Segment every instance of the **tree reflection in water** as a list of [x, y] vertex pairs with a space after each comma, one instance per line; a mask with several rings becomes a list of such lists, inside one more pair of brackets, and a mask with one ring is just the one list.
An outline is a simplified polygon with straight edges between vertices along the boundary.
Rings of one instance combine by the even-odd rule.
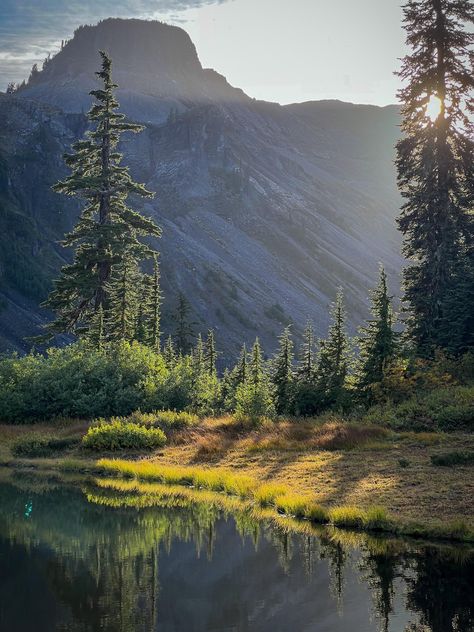
[[246, 512], [229, 516], [211, 504], [185, 504], [180, 507], [138, 506], [137, 496], [94, 487], [44, 483], [34, 479], [0, 484], [0, 629], [14, 632], [64, 630], [80, 631], [137, 632], [156, 630], [280, 630], [291, 629], [356, 631], [467, 632], [474, 630], [474, 553], [473, 548], [431, 545], [327, 529], [308, 534], [294, 533], [254, 519]]

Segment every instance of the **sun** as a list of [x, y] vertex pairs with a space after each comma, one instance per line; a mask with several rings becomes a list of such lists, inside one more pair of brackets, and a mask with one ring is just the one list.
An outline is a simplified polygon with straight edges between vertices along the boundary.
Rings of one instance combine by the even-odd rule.
[[441, 112], [442, 107], [442, 103], [440, 99], [435, 95], [430, 95], [429, 101], [426, 106], [426, 110], [425, 114], [433, 123], [437, 120]]

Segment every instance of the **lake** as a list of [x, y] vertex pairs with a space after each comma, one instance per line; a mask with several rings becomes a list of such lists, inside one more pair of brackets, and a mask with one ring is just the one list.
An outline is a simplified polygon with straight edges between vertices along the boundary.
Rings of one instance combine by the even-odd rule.
[[128, 507], [136, 502], [131, 496], [98, 487], [93, 480], [65, 484], [51, 479], [8, 473], [0, 482], [0, 631], [5, 632], [99, 631], [122, 632], [248, 632], [472, 632], [474, 628], [474, 548], [466, 546], [453, 546], [371, 536], [332, 529], [294, 533], [280, 526], [256, 520], [248, 513], [227, 514], [213, 505], [159, 506]]

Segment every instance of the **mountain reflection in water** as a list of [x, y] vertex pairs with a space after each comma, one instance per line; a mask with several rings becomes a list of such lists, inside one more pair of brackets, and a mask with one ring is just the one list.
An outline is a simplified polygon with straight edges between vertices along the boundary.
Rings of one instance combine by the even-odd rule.
[[88, 484], [66, 485], [39, 479], [21, 478], [16, 473], [16, 481], [0, 483], [0, 628], [1, 632], [102, 631], [113, 632], [292, 631], [337, 632], [472, 632], [474, 628], [474, 548], [429, 544], [323, 529], [313, 534], [290, 533], [241, 512], [231, 516], [212, 505], [197, 504], [180, 507], [127, 507], [126, 496]]

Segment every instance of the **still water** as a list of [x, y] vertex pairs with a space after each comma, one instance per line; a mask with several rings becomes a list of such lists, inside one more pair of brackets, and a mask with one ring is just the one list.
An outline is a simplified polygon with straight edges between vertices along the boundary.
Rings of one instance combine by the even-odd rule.
[[333, 530], [301, 534], [253, 520], [246, 514], [227, 515], [210, 505], [131, 507], [136, 498], [98, 487], [93, 481], [69, 485], [17, 475], [0, 483], [0, 628], [1, 632], [103, 631], [112, 632], [267, 632], [472, 632], [474, 628], [474, 550], [468, 547], [455, 547], [372, 537]]

